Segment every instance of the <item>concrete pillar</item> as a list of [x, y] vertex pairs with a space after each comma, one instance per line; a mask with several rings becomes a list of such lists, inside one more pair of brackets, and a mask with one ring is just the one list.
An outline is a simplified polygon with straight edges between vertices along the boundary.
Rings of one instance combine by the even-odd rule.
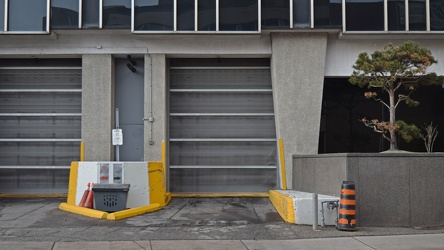
[[[162, 161], [162, 148], [161, 150], [162, 141], [166, 141], [167, 121], [166, 115], [167, 113], [167, 101], [168, 103], [167, 94], [167, 67], [165, 54], [152, 54], [148, 55], [145, 55], [145, 86], [144, 125], [144, 147], [145, 151], [144, 156], [145, 161]], [[153, 121], [149, 121], [149, 117], [153, 117]]]
[[113, 160], [112, 132], [114, 121], [114, 62], [111, 55], [83, 55], [82, 60], [82, 140], [85, 144], [85, 161], [106, 161]]
[[317, 154], [321, 112], [325, 62], [327, 43], [327, 33], [272, 33], [272, 53], [271, 68], [276, 125], [277, 134], [277, 138], [282, 138], [284, 143], [285, 165], [287, 181], [287, 188], [292, 188], [292, 154]]

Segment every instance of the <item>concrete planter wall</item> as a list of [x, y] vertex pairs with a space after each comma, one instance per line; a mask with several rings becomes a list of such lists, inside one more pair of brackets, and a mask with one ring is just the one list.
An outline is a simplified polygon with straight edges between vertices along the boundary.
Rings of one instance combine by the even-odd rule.
[[342, 180], [354, 181], [356, 185], [357, 217], [358, 226], [374, 226], [429, 227], [444, 226], [444, 153], [423, 154], [419, 153], [370, 153], [366, 154], [334, 154], [312, 155], [293, 155], [293, 190], [322, 194], [339, 196]]

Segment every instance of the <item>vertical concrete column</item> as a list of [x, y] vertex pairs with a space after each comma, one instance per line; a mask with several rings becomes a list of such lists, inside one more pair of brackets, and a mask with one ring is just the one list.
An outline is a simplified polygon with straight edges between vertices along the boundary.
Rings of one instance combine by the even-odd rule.
[[113, 160], [112, 133], [114, 114], [114, 63], [112, 55], [83, 55], [82, 60], [82, 139], [85, 144], [85, 161], [106, 161]]
[[150, 54], [145, 56], [145, 92], [144, 117], [145, 115], [144, 124], [144, 161], [162, 161], [162, 141], [166, 140], [167, 118], [166, 120], [167, 110], [167, 101], [168, 103], [167, 94], [167, 71], [166, 58], [164, 54]]
[[277, 137], [283, 139], [284, 145], [286, 175], [288, 188], [292, 188], [292, 154], [317, 154], [321, 113], [325, 61], [327, 42], [327, 33], [272, 33], [272, 53], [271, 68]]

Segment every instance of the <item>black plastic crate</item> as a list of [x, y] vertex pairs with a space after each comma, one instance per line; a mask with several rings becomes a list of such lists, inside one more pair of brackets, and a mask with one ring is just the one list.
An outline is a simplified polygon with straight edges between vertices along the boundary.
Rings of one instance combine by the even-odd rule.
[[94, 184], [92, 190], [94, 193], [94, 209], [102, 211], [111, 212], [120, 211], [126, 209], [127, 195], [131, 184]]

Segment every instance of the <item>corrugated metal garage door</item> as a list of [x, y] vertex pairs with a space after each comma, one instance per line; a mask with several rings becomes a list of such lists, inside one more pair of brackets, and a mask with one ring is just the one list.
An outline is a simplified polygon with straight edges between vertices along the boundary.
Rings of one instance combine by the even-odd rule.
[[277, 158], [276, 137], [269, 60], [229, 60], [225, 64], [219, 61], [203, 60], [182, 60], [176, 59], [171, 61], [170, 74], [170, 130], [169, 151], [170, 191], [190, 193], [203, 192], [261, 192], [276, 188], [277, 176]]
[[27, 60], [4, 60], [0, 66], [0, 189], [2, 193], [66, 193], [69, 174], [70, 162], [79, 159], [79, 147], [81, 139], [81, 61], [77, 60], [68, 62], [57, 60], [38, 62]]

